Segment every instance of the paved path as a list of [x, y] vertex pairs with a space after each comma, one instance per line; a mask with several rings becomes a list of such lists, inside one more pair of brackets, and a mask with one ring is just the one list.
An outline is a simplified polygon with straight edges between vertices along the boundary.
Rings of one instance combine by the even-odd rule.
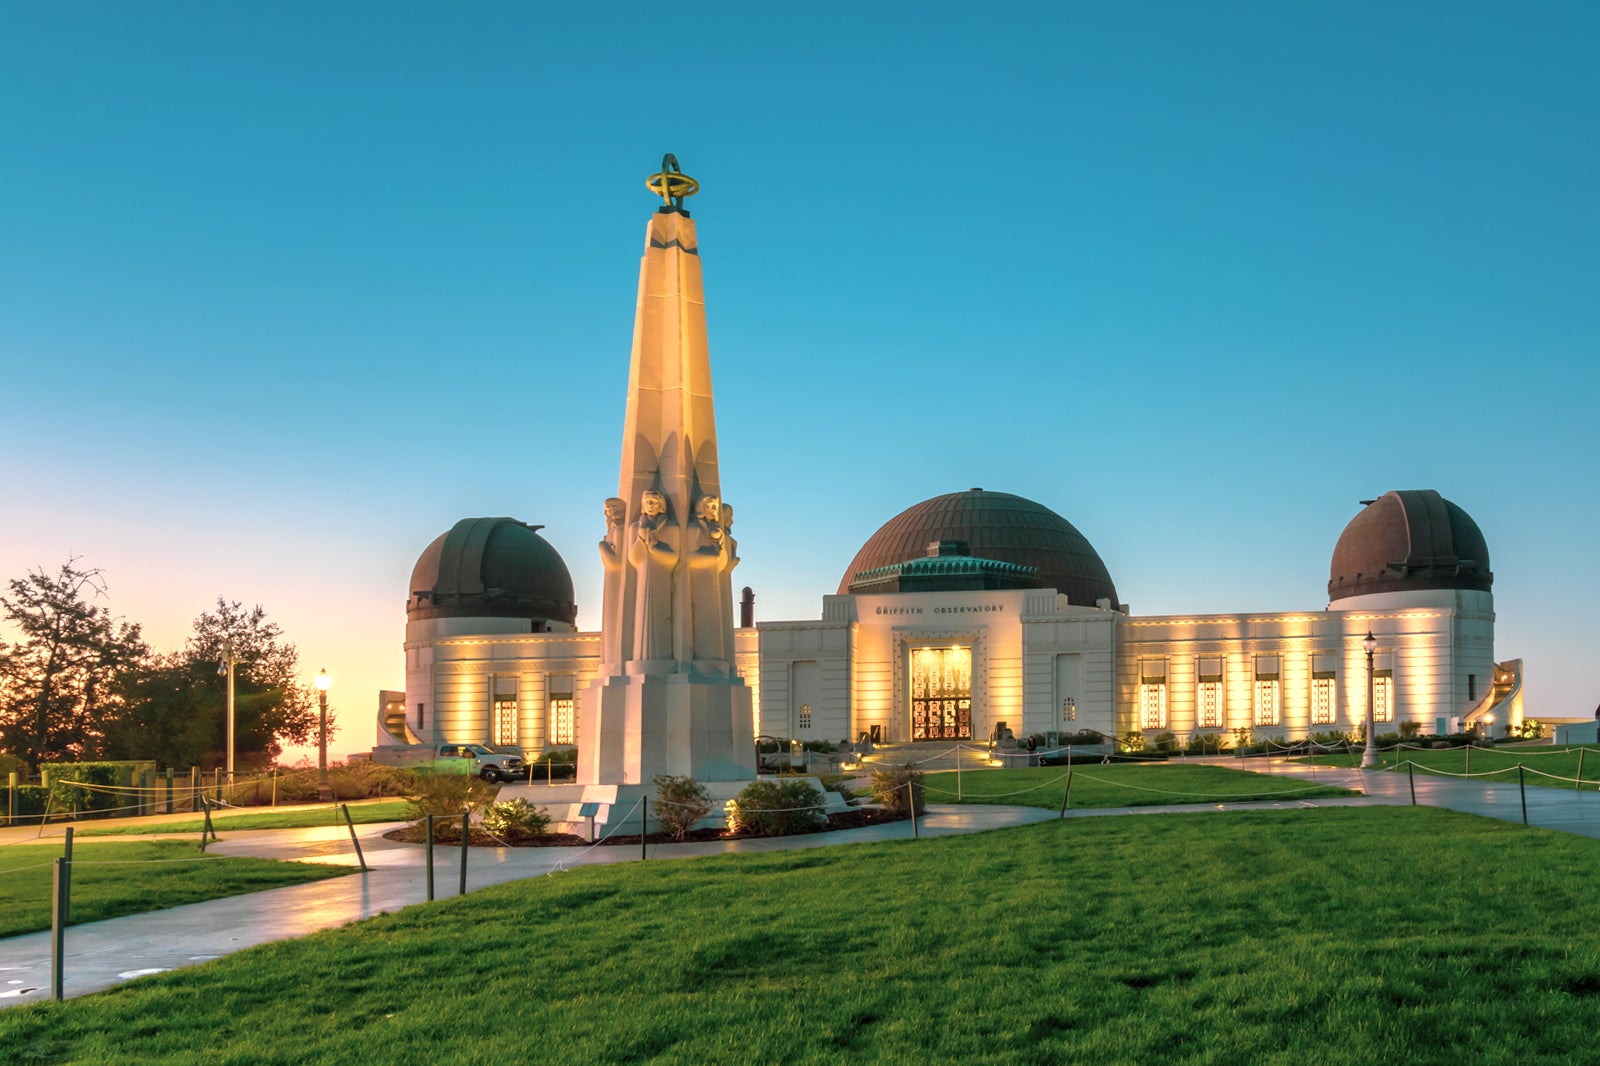
[[[356, 827], [371, 872], [70, 927], [66, 938], [65, 995], [74, 996], [104, 989], [138, 976], [202, 962], [253, 945], [302, 935], [425, 901], [423, 848], [382, 839], [392, 823]], [[1362, 790], [1361, 796], [1248, 803], [1212, 803], [1070, 811], [1069, 818], [1230, 810], [1410, 804], [1411, 786], [1406, 774], [1313, 767], [1278, 758], [1241, 760], [1224, 756], [1200, 761], [1282, 776], [1286, 782], [1327, 784]], [[586, 848], [473, 848], [468, 859], [468, 890], [591, 864], [638, 860], [638, 847], [609, 846]], [[214, 853], [357, 865], [346, 828], [238, 832], [211, 846]], [[715, 854], [763, 852], [910, 838], [909, 821], [805, 836], [651, 846], [650, 859], [686, 858]], [[1515, 781], [1490, 783], [1420, 775], [1415, 776], [1416, 802], [1514, 822], [1522, 821], [1523, 799]], [[0, 1007], [49, 998], [50, 934], [40, 933], [0, 940]], [[1531, 786], [1525, 790], [1529, 825], [1600, 838], [1600, 793]], [[1029, 824], [1059, 816], [1037, 807], [931, 805], [918, 830], [929, 837]], [[459, 886], [459, 848], [440, 846], [435, 853], [435, 894], [438, 899], [456, 894]], [[38, 831], [0, 830], [0, 842], [11, 843]], [[60, 827], [51, 826], [45, 841], [60, 837]]]

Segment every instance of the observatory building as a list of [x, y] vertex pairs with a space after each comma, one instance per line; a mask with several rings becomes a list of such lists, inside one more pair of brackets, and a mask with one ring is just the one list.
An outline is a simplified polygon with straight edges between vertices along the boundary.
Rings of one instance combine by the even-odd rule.
[[[379, 745], [454, 743], [518, 744], [530, 753], [576, 746], [582, 782], [647, 782], [653, 771], [739, 776], [743, 735], [918, 744], [1093, 731], [1183, 742], [1199, 733], [1289, 738], [1358, 729], [1371, 702], [1375, 733], [1517, 729], [1522, 721], [1521, 662], [1495, 662], [1492, 571], [1485, 538], [1466, 510], [1429, 489], [1398, 490], [1366, 503], [1334, 541], [1325, 602], [1297, 612], [1135, 616], [1121, 602], [1104, 561], [1077, 527], [1041, 501], [975, 487], [919, 502], [886, 520], [847, 563], [814, 619], [734, 623], [728, 572], [737, 564], [730, 508], [720, 499], [696, 237], [680, 198], [698, 188], [671, 163], [651, 183], [668, 201], [651, 221], [642, 271], [619, 495], [605, 500], [599, 557], [582, 563], [607, 567], [606, 604], [584, 606], [604, 619], [601, 632], [578, 632], [569, 566], [532, 525], [509, 517], [464, 518], [426, 547], [413, 570], [406, 598], [405, 691], [381, 694]], [[653, 761], [647, 756], [691, 728], [700, 739]]]

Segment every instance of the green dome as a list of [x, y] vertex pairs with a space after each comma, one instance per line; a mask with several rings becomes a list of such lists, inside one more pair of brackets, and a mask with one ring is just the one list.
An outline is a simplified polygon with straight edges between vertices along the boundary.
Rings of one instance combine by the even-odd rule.
[[536, 622], [557, 621], [572, 625], [576, 618], [572, 579], [558, 552], [535, 531], [540, 528], [507, 517], [463, 519], [427, 546], [413, 570], [407, 607], [408, 620], [469, 617], [510, 617]]

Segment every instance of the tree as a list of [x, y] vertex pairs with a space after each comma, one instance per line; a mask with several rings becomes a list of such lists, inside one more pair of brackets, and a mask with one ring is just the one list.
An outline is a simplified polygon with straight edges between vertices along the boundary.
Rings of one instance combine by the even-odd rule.
[[0, 748], [33, 764], [101, 756], [106, 728], [125, 708], [122, 674], [139, 667], [150, 654], [137, 626], [112, 617], [109, 607], [91, 601], [108, 595], [101, 571], [81, 568], [73, 556], [53, 575], [39, 569], [7, 583], [8, 593], [0, 598], [0, 617], [19, 634], [15, 643], [0, 642]]
[[312, 739], [317, 721], [316, 699], [311, 688], [299, 680], [298, 653], [294, 645], [284, 641], [281, 627], [269, 620], [262, 605], [245, 611], [241, 603], [218, 597], [216, 610], [199, 616], [183, 651], [154, 659], [136, 676], [128, 678], [129, 711], [112, 732], [112, 746], [120, 757], [152, 758], [173, 767], [221, 762], [226, 743], [225, 678], [218, 675], [226, 644], [231, 641], [235, 665], [235, 749], [240, 762], [266, 763], [280, 755], [285, 742], [304, 745]]

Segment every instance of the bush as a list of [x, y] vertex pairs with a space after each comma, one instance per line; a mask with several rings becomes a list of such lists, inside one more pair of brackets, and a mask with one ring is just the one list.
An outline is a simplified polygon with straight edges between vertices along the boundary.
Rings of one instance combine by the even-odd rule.
[[1178, 749], [1177, 738], [1173, 732], [1165, 731], [1146, 739], [1146, 750], [1171, 753]]
[[1399, 728], [1399, 736], [1407, 740], [1411, 740], [1416, 738], [1420, 735], [1421, 729], [1421, 723], [1414, 721], [1405, 721], [1400, 723]]
[[871, 787], [874, 799], [888, 811], [902, 815], [913, 809], [918, 814], [925, 812], [924, 773], [909, 766], [887, 768], [875, 771], [872, 776]]
[[747, 787], [725, 806], [728, 829], [733, 832], [762, 836], [778, 836], [811, 831], [825, 826], [828, 822], [822, 810], [822, 794], [803, 780], [779, 782], [758, 780]]
[[1325, 731], [1311, 734], [1310, 739], [1313, 744], [1328, 748], [1343, 747], [1351, 743], [1349, 734], [1339, 731]]
[[499, 789], [473, 776], [448, 774], [428, 775], [415, 775], [412, 786], [401, 794], [411, 805], [411, 817], [416, 821], [430, 814], [440, 817], [459, 819], [463, 812], [480, 808], [491, 801]]
[[1119, 742], [1123, 750], [1130, 752], [1139, 752], [1144, 750], [1145, 740], [1143, 733], [1139, 731], [1130, 731], [1121, 738]]
[[1212, 755], [1217, 754], [1227, 749], [1229, 741], [1226, 735], [1218, 733], [1194, 733], [1189, 736], [1184, 746], [1184, 751], [1191, 755]]
[[13, 817], [28, 816], [37, 816], [45, 814], [49, 803], [50, 789], [42, 786], [19, 784], [15, 791], [15, 804], [11, 812]]
[[551, 817], [547, 809], [530, 806], [524, 799], [518, 798], [507, 801], [490, 803], [484, 810], [481, 821], [485, 829], [494, 834], [504, 837], [517, 837], [540, 836], [548, 831]]
[[9, 753], [0, 753], [0, 784], [8, 780], [7, 775], [13, 772], [17, 774], [19, 784], [26, 783], [32, 774], [28, 763], [19, 756]]
[[47, 772], [50, 779], [51, 811], [78, 813], [107, 812], [135, 801], [112, 790], [117, 786], [125, 764], [111, 762], [41, 763], [41, 773]]
[[683, 841], [694, 825], [710, 813], [713, 805], [704, 786], [689, 775], [663, 775], [652, 778], [657, 790], [657, 798], [652, 804], [652, 811], [660, 824], [675, 840]]

